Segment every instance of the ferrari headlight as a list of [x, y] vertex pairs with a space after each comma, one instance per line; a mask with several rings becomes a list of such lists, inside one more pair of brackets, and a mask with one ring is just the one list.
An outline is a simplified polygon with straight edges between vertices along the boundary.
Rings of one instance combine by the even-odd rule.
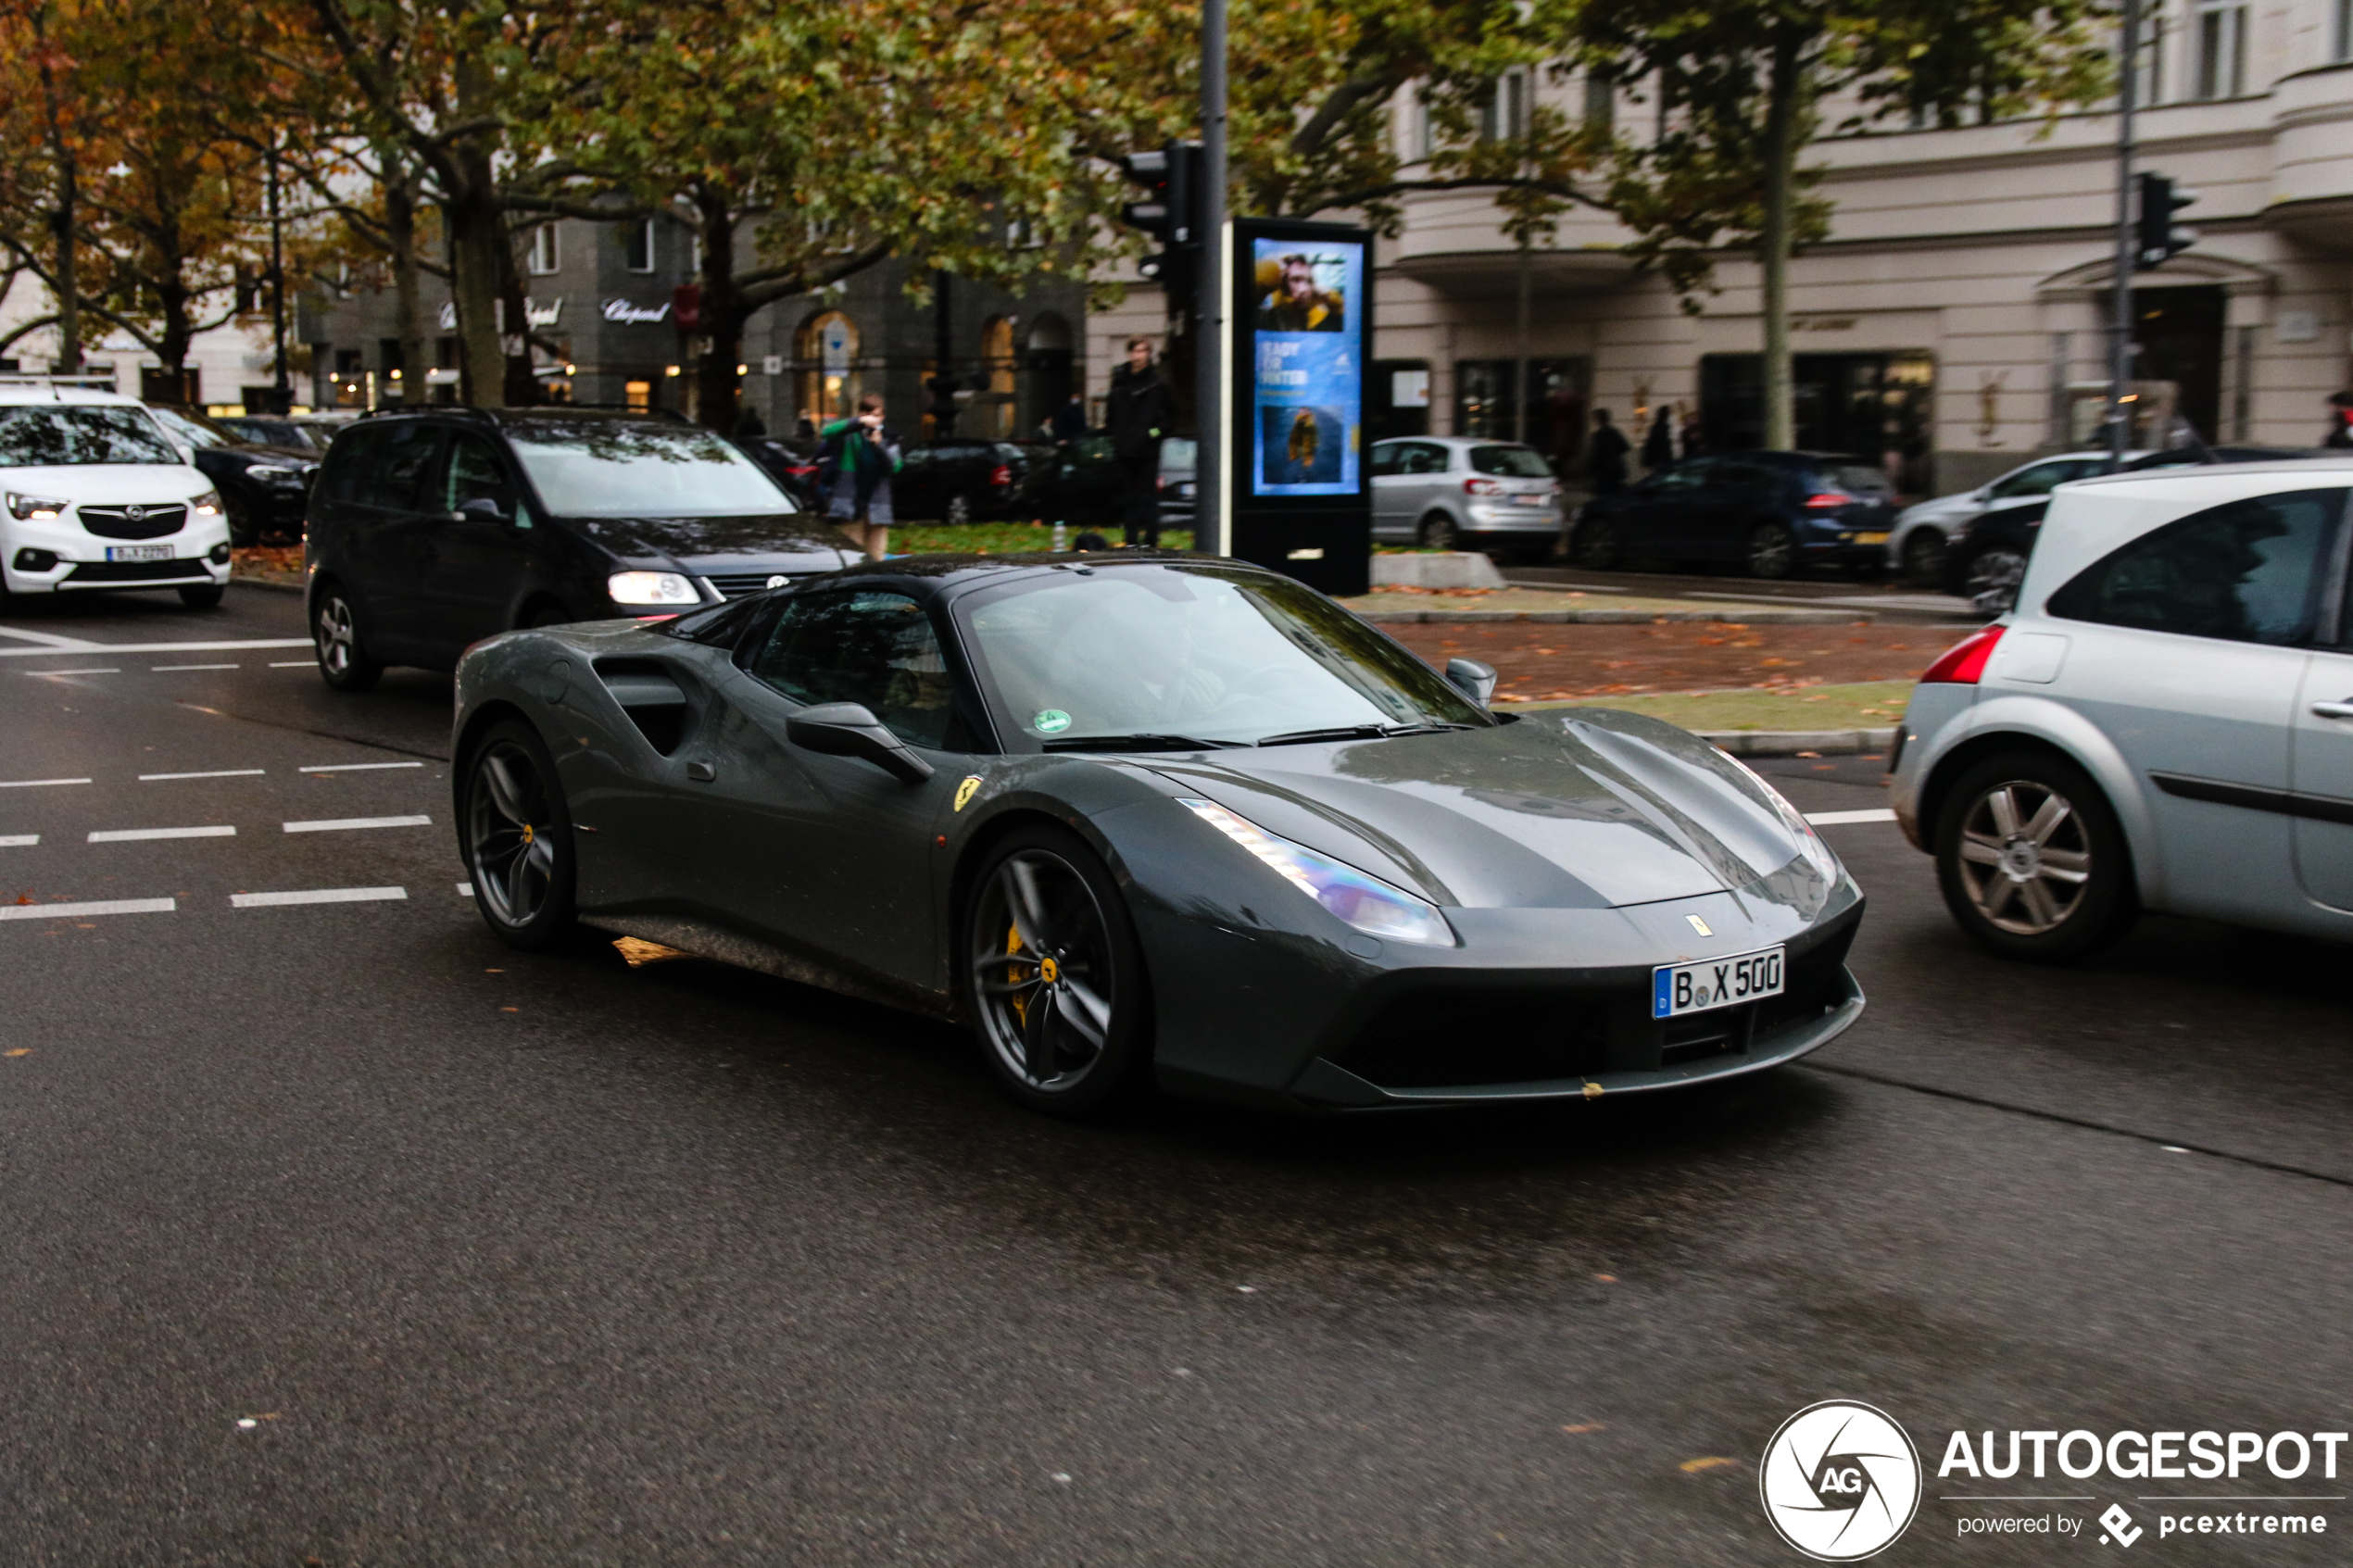
[[1434, 905], [1304, 847], [1274, 836], [1210, 801], [1187, 798], [1179, 802], [1346, 923], [1378, 937], [1437, 946], [1454, 946], [1455, 935]]
[[70, 505], [69, 501], [12, 493], [6, 493], [6, 503], [10, 513], [19, 521], [53, 521], [60, 517]]
[[616, 603], [625, 605], [695, 605], [700, 602], [698, 594], [688, 578], [681, 573], [644, 571], [616, 572], [609, 578], [609, 593]]
[[192, 498], [189, 504], [193, 511], [198, 516], [210, 517], [220, 515], [222, 508], [221, 499], [217, 490], [209, 489]]

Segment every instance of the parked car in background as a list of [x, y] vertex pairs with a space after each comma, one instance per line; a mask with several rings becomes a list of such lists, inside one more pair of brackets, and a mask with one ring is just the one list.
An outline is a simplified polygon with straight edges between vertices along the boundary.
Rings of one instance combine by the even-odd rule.
[[115, 393], [26, 377], [0, 379], [0, 597], [124, 588], [173, 588], [191, 608], [220, 604], [231, 567], [229, 531], [221, 496], [208, 478], [139, 401]]
[[[1923, 588], [1948, 588], [1958, 581], [1953, 551], [1978, 518], [1997, 506], [2041, 500], [2059, 483], [2107, 471], [2110, 458], [2106, 451], [2080, 450], [2041, 458], [2012, 470], [1972, 490], [1941, 496], [1914, 505], [1899, 513], [1887, 544], [1887, 560], [1906, 583]], [[2135, 450], [2126, 455], [2128, 462], [2153, 455]]]
[[1579, 566], [1603, 571], [1627, 560], [1737, 562], [1758, 578], [1781, 578], [1803, 565], [1831, 565], [1873, 568], [1882, 565], [1895, 514], [1892, 485], [1880, 465], [1856, 456], [1802, 451], [1718, 454], [1690, 458], [1653, 473], [1627, 489], [1592, 499], [1579, 509], [1571, 537], [1570, 556]]
[[1198, 443], [1190, 437], [1169, 437], [1162, 443], [1159, 464], [1158, 487], [1160, 524], [1163, 530], [1193, 530], [1196, 521]]
[[1542, 558], [1552, 554], [1561, 532], [1561, 485], [1542, 453], [1524, 445], [1469, 437], [1415, 436], [1378, 442], [1371, 446], [1370, 477], [1375, 540], [1443, 549], [1473, 548]]
[[802, 510], [737, 446], [706, 430], [666, 420], [554, 406], [491, 411], [449, 406], [373, 415], [336, 440], [313, 490], [306, 539], [309, 617], [322, 676], [337, 689], [366, 689], [389, 663], [450, 669], [469, 644], [512, 628], [619, 617], [663, 615], [757, 593], [862, 558], [845, 537]]
[[952, 437], [907, 446], [892, 483], [892, 510], [900, 521], [933, 521], [953, 524], [1015, 516], [1025, 479], [1038, 460], [1038, 449], [1016, 442], [974, 437]]
[[191, 409], [151, 404], [147, 408], [173, 441], [192, 450], [194, 465], [210, 479], [222, 496], [232, 545], [244, 547], [271, 540], [292, 543], [300, 539], [309, 491], [319, 467], [320, 454], [312, 448], [256, 445], [219, 422]]
[[1932, 855], [1954, 919], [1978, 943], [2008, 958], [2048, 962], [2079, 959], [2121, 933], [2141, 910], [2171, 912], [2321, 937], [2353, 940], [2353, 641], [2345, 531], [2353, 493], [2353, 456], [2124, 474], [2080, 480], [2053, 494], [2012, 614], [1952, 648], [1921, 677], [1896, 737], [1891, 805], [1912, 845]]
[[801, 508], [812, 511], [820, 509], [816, 487], [817, 466], [816, 455], [821, 444], [813, 440], [763, 436], [750, 437], [736, 436], [736, 444], [786, 490]]
[[1073, 440], [1032, 447], [1035, 456], [1024, 478], [1016, 507], [1023, 517], [1099, 529], [1115, 524], [1119, 521], [1124, 482], [1108, 435], [1089, 434]]

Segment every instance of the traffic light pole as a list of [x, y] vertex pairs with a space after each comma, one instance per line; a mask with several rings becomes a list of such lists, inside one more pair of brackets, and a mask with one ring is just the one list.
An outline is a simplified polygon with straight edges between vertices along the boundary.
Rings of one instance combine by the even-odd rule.
[[1228, 331], [1225, 299], [1232, 263], [1227, 253], [1227, 0], [1202, 0], [1201, 86], [1202, 171], [1205, 189], [1198, 198], [1203, 229], [1197, 276], [1197, 448], [1194, 549], [1219, 556], [1230, 548], [1225, 445], [1229, 422]]
[[2132, 279], [2136, 269], [2137, 236], [2133, 197], [2133, 138], [2139, 42], [2139, 0], [2123, 0], [2120, 45], [2117, 187], [2116, 245], [2111, 296], [2110, 387], [2108, 433], [2111, 472], [2120, 467], [2130, 442], [2130, 383], [2133, 357]]

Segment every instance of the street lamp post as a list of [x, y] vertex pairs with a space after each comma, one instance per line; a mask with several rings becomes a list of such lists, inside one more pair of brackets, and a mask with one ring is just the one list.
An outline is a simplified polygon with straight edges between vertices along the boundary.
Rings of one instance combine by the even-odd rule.
[[1227, 254], [1227, 0], [1202, 0], [1202, 24], [1201, 114], [1204, 192], [1199, 203], [1202, 224], [1202, 262], [1198, 269], [1197, 429], [1195, 550], [1223, 555], [1229, 546], [1224, 445], [1228, 422], [1227, 405], [1226, 287], [1231, 265]]
[[271, 412], [283, 414], [291, 404], [286, 338], [286, 323], [280, 178], [277, 134], [273, 127], [266, 152], [268, 207], [271, 232], [273, 349], [273, 395], [276, 406]]
[[2108, 436], [2110, 471], [2120, 468], [2130, 441], [2130, 382], [2133, 366], [2133, 328], [2132, 282], [2136, 257], [2133, 162], [2139, 40], [2139, 0], [2123, 0], [2120, 43], [2116, 228], [2111, 299], [2110, 385]]

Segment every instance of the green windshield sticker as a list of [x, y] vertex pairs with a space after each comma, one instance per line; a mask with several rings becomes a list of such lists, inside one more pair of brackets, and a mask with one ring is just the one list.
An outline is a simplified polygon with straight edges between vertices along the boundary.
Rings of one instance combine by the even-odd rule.
[[1039, 734], [1057, 734], [1068, 728], [1072, 722], [1071, 716], [1063, 710], [1050, 709], [1038, 711], [1033, 720], [1033, 726]]

